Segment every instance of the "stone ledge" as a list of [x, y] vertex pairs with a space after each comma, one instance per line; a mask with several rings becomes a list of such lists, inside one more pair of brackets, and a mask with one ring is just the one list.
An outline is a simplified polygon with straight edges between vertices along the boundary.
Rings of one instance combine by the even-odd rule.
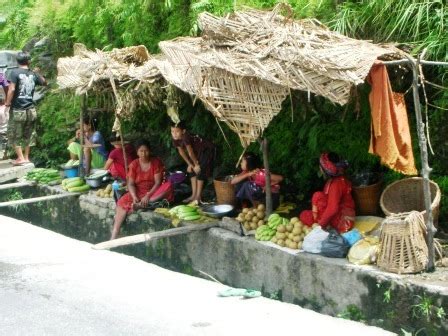
[[[140, 244], [117, 250], [156, 264], [185, 273], [200, 275], [199, 271], [205, 272], [222, 282], [231, 286], [260, 289], [265, 295], [331, 315], [336, 315], [344, 311], [349, 307], [355, 307], [369, 323], [397, 331], [402, 327], [425, 328], [432, 324], [442, 336], [448, 333], [446, 320], [429, 321], [413, 318], [413, 310], [419, 303], [418, 297], [424, 297], [431, 300], [433, 307], [441, 307], [448, 313], [448, 272], [441, 267], [435, 273], [419, 275], [400, 275], [384, 272], [373, 266], [359, 266], [348, 263], [345, 259], [333, 259], [305, 253], [292, 255], [281, 250], [258, 243], [252, 238], [239, 236], [221, 228], [213, 228], [207, 231], [199, 232], [144, 244]], [[49, 208], [29, 207], [33, 214], [33, 223], [40, 216], [43, 226], [72, 237], [95, 243], [106, 240], [109, 235], [114, 213], [110, 200], [104, 200], [90, 193], [79, 196], [79, 201], [74, 202], [72, 198], [47, 203]], [[131, 214], [123, 227], [123, 235], [137, 234], [146, 231], [158, 231], [168, 228], [170, 221], [159, 214], [147, 211]], [[40, 187], [45, 193], [58, 193], [63, 191], [58, 187]], [[386, 294], [392, 299], [387, 299]]]

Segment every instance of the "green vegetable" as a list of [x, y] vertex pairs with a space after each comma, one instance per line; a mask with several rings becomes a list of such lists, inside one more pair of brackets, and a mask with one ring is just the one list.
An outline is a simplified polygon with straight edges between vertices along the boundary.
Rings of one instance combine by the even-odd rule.
[[188, 221], [192, 221], [200, 219], [202, 217], [198, 214], [194, 215], [187, 216], [181, 219]]
[[84, 185], [72, 187], [69, 187], [68, 190], [70, 192], [84, 192], [90, 190], [90, 186], [86, 184], [84, 184]]
[[83, 180], [82, 179], [80, 180], [76, 180], [69, 182], [65, 184], [65, 187], [68, 189], [75, 187], [79, 187], [85, 184]]

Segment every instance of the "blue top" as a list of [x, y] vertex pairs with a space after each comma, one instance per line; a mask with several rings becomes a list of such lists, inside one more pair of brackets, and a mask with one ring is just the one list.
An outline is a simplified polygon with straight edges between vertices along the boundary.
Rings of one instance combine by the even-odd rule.
[[95, 149], [101, 156], [103, 156], [104, 160], [107, 160], [108, 154], [105, 147], [105, 142], [100, 132], [99, 131], [95, 131], [89, 139], [90, 142], [94, 144], [99, 144], [102, 146], [95, 148]]

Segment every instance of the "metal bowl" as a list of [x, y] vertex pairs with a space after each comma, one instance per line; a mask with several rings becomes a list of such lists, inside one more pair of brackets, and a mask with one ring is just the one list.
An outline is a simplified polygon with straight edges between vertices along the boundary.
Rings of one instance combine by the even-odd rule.
[[216, 218], [220, 218], [232, 212], [234, 208], [232, 205], [224, 204], [220, 205], [208, 205], [203, 207], [202, 210], [206, 215], [212, 217]]
[[91, 179], [85, 179], [86, 183], [87, 184], [91, 187], [93, 188], [97, 188], [97, 187], [101, 186], [103, 178], [104, 177], [99, 177], [101, 178]]

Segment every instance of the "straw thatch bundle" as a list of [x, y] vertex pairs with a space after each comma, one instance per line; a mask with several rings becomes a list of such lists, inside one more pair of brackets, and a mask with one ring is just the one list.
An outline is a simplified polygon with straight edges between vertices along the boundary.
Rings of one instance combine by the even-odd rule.
[[377, 58], [384, 55], [398, 55], [399, 51], [391, 46], [383, 47], [364, 41], [355, 40], [331, 31], [316, 20], [308, 20], [294, 21], [278, 14], [285, 5], [279, 5], [272, 12], [253, 10], [237, 12], [224, 18], [217, 17], [208, 13], [201, 14], [198, 21], [203, 31], [202, 38], [181, 38], [160, 43], [160, 47], [166, 59], [164, 67], [159, 69], [166, 80], [184, 90], [198, 96], [217, 118], [225, 122], [238, 134], [245, 147], [260, 136], [271, 120], [281, 110], [281, 103], [292, 89], [307, 91], [322, 96], [342, 105], [347, 103], [354, 86], [363, 83], [372, 65]]
[[[58, 62], [58, 82], [61, 88], [76, 88], [78, 95], [94, 87], [106, 89], [105, 79], [110, 82], [108, 89], [117, 92], [116, 83], [121, 87], [131, 86], [135, 90], [146, 89], [145, 97], [151, 97], [150, 84], [161, 84], [163, 80], [201, 99], [209, 110], [238, 134], [244, 147], [259, 137], [272, 119], [280, 111], [282, 102], [292, 89], [305, 91], [326, 97], [333, 102], [343, 105], [349, 101], [353, 87], [364, 82], [375, 60], [382, 56], [398, 58], [401, 52], [393, 46], [382, 46], [349, 38], [330, 30], [316, 20], [304, 20], [296, 21], [291, 19], [292, 10], [288, 5], [280, 4], [272, 11], [249, 10], [234, 13], [224, 18], [217, 17], [208, 13], [201, 13], [199, 23], [204, 35], [198, 38], [180, 38], [159, 43], [162, 55], [158, 57], [149, 56], [145, 48], [141, 46], [108, 52], [80, 50], [74, 57], [62, 59]], [[129, 106], [136, 106], [130, 101], [139, 99], [133, 90], [117, 94], [117, 113], [129, 115], [133, 109], [127, 109], [122, 101], [127, 101]], [[287, 17], [280, 15], [282, 10], [288, 11]]]

